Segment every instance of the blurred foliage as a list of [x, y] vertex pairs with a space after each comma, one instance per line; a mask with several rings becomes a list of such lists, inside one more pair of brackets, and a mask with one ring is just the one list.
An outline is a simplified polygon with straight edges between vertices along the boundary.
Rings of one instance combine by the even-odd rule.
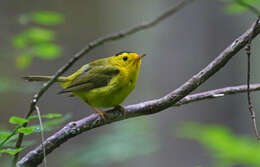
[[16, 58], [16, 67], [20, 69], [22, 69], [29, 66], [31, 64], [32, 60], [32, 56], [29, 55], [25, 53], [21, 54]]
[[43, 43], [45, 44], [41, 44], [34, 47], [32, 51], [35, 56], [43, 59], [54, 59], [58, 57], [59, 57], [60, 53], [61, 53], [61, 49], [55, 44], [47, 43]]
[[30, 14], [29, 19], [34, 22], [39, 24], [46, 25], [56, 25], [62, 23], [63, 19], [63, 17], [60, 13], [48, 11], [40, 11], [38, 12], [34, 12]]
[[[11, 131], [5, 130], [1, 130], [0, 133], [0, 143], [6, 139], [11, 136], [11, 137], [8, 141], [3, 147], [11, 147], [9, 148], [0, 148], [0, 156], [2, 152], [3, 153], [6, 153], [12, 155], [18, 152], [22, 151], [22, 149], [13, 149], [11, 148], [15, 146], [16, 139], [18, 138], [18, 133], [24, 133], [24, 135], [29, 135], [35, 133], [40, 132], [41, 129], [39, 125], [31, 125], [33, 126], [24, 127], [26, 128], [22, 127], [18, 128], [18, 129], [14, 135], [10, 135], [13, 133]], [[58, 125], [64, 122], [69, 119], [70, 119], [71, 115], [69, 114], [64, 115], [55, 113], [48, 113], [50, 114], [42, 115], [43, 120], [44, 119], [52, 119], [43, 122], [43, 127], [44, 131], [49, 131], [57, 127], [57, 125]], [[38, 118], [37, 114], [32, 116], [28, 118], [30, 119], [25, 119], [20, 117], [12, 116], [9, 120], [10, 123], [12, 124], [16, 124], [21, 125], [24, 123], [28, 122], [29, 120]], [[22, 147], [26, 147], [31, 145], [35, 143], [34, 141], [25, 141]]]
[[14, 155], [19, 152], [22, 151], [22, 148], [14, 149], [7, 148], [9, 149], [1, 149], [0, 151], [0, 155], [3, 153], [8, 153], [6, 154]]
[[14, 116], [13, 116], [9, 119], [9, 123], [14, 124], [23, 125], [23, 124], [28, 122], [28, 120], [26, 119]]
[[9, 78], [7, 78], [1, 77], [0, 80], [0, 95], [1, 93], [12, 92], [21, 92], [25, 93], [30, 92], [34, 92], [38, 89], [39, 85], [34, 85], [28, 86], [28, 84], [20, 80], [20, 81]]
[[237, 165], [244, 165], [254, 167], [260, 167], [260, 147], [259, 142], [254, 137], [253, 139], [248, 137], [236, 135], [230, 131], [227, 127], [219, 125], [201, 125], [197, 123], [187, 123], [182, 126], [181, 131], [181, 136], [187, 138], [192, 139], [197, 141], [205, 147], [211, 153], [215, 160], [217, 166], [225, 167]]
[[23, 24], [28, 24], [30, 20], [34, 23], [39, 24], [39, 26], [34, 26], [29, 28], [18, 34], [13, 37], [13, 46], [22, 52], [17, 56], [16, 60], [16, 64], [17, 68], [22, 69], [29, 67], [32, 62], [33, 58], [48, 59], [55, 59], [59, 57], [61, 53], [61, 47], [54, 43], [56, 36], [56, 31], [45, 28], [39, 27], [40, 25], [49, 26], [53, 26], [62, 23], [63, 19], [62, 14], [56, 12], [44, 11], [37, 11], [26, 15], [22, 15], [19, 20]]
[[85, 144], [82, 143], [82, 147], [79, 151], [70, 153], [67, 156], [66, 161], [60, 166], [69, 167], [78, 167], [86, 165], [93, 166], [107, 166], [115, 162], [125, 162], [125, 161], [133, 158], [142, 156], [153, 152], [157, 150], [160, 146], [157, 140], [156, 132], [152, 130], [153, 123], [144, 119], [140, 120], [133, 120], [130, 122], [121, 122], [118, 124], [114, 125], [114, 127], [111, 131], [106, 134], [101, 134], [101, 136], [94, 139], [93, 143], [89, 143], [84, 149]]
[[49, 42], [54, 40], [55, 38], [54, 33], [55, 35], [54, 31], [41, 28], [35, 27], [34, 28], [30, 28], [24, 31], [24, 32], [17, 35], [13, 38], [13, 45], [17, 48], [22, 49], [29, 46], [29, 45], [45, 43], [45, 42]]
[[[50, 113], [48, 114], [42, 115], [41, 118], [45, 118], [49, 119], [58, 118], [62, 117], [62, 114], [58, 113]], [[29, 120], [32, 119], [38, 118], [38, 115], [33, 115], [28, 118]]]
[[[71, 114], [70, 113], [66, 113], [68, 114], [63, 115], [60, 117], [44, 117], [44, 115], [41, 117], [45, 118], [52, 119], [52, 120], [45, 121], [43, 124], [43, 127], [44, 131], [50, 131], [54, 129], [59, 125], [64, 122], [70, 119], [71, 118]], [[34, 131], [36, 132], [40, 132], [40, 125], [35, 125], [31, 127], [34, 127]], [[56, 119], [53, 119], [54, 118]]]
[[[15, 48], [19, 50], [19, 55], [17, 55], [15, 59], [16, 63], [16, 67], [19, 69], [23, 69], [29, 67], [33, 61], [34, 58], [38, 58], [48, 60], [57, 59], [60, 55], [62, 50], [60, 46], [55, 43], [56, 37], [56, 32], [48, 27], [46, 26], [52, 26], [61, 24], [63, 21], [63, 15], [59, 13], [55, 12], [45, 11], [38, 11], [34, 12], [20, 16], [19, 20], [21, 24], [27, 25], [30, 22], [34, 23], [34, 26], [30, 26], [22, 32], [14, 36], [12, 41]], [[15, 80], [11, 78], [1, 77], [0, 80], [0, 93], [13, 92], [17, 92], [28, 93], [35, 92], [40, 85], [32, 85], [28, 86], [25, 82]], [[12, 56], [1, 56], [1, 58], [6, 59], [12, 58]]]
[[[225, 10], [229, 13], [232, 14], [238, 14], [244, 12], [248, 10], [248, 7], [245, 6], [240, 4], [239, 1], [235, 0], [221, 0], [228, 3], [228, 5], [227, 5]], [[260, 0], [239, 0], [246, 3], [247, 4], [254, 6], [256, 8], [260, 8]]]
[[19, 133], [23, 133], [24, 135], [28, 135], [34, 132], [35, 130], [35, 128], [33, 127], [23, 127], [25, 128], [21, 127], [23, 128], [19, 128], [17, 132]]

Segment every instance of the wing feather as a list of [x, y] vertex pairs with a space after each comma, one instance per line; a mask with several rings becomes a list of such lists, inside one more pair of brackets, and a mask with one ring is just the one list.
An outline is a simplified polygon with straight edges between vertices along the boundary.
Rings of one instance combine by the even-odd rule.
[[120, 72], [120, 70], [114, 67], [110, 66], [91, 66], [86, 70], [82, 71], [82, 73], [77, 76], [71, 83], [70, 85], [61, 91], [60, 90], [59, 94], [71, 92], [86, 91], [97, 88], [103, 87], [107, 85], [109, 85], [108, 84], [112, 78]]

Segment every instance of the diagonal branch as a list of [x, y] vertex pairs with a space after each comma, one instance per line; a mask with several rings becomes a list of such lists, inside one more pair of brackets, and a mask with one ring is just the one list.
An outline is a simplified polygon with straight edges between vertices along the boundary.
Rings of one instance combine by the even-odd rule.
[[[73, 56], [68, 62], [55, 73], [52, 79], [45, 84], [44, 85], [37, 94], [35, 94], [32, 100], [29, 111], [26, 115], [25, 118], [27, 118], [34, 112], [36, 104], [37, 104], [39, 100], [42, 96], [49, 88], [55, 81], [56, 79], [64, 73], [78, 60], [91, 51], [95, 48], [107, 42], [120, 39], [130, 35], [138, 32], [152, 27], [158, 24], [165, 19], [179, 11], [191, 2], [195, 1], [193, 0], [184, 0], [184, 1], [175, 6], [170, 8], [152, 20], [147, 22], [144, 22], [135, 26], [129, 28], [125, 30], [112, 34], [100, 38], [91, 42], [80, 51]], [[23, 138], [23, 134], [21, 133], [20, 133], [16, 144], [16, 148], [20, 148], [22, 143]], [[4, 145], [7, 140], [11, 138], [11, 135], [5, 139], [1, 144], [0, 142], [0, 148]], [[17, 162], [18, 156], [19, 153], [17, 153], [14, 158], [13, 163]], [[16, 130], [20, 127], [18, 127], [13, 131], [12, 135], [15, 134]], [[23, 127], [27, 127], [27, 123], [24, 123]]]
[[[132, 105], [126, 107], [126, 116], [124, 117], [114, 110], [110, 110], [106, 112], [107, 118], [105, 123], [98, 115], [94, 114], [75, 122], [71, 122], [62, 129], [47, 139], [43, 144], [46, 150], [46, 154], [50, 153], [60, 145], [67, 141], [69, 139], [91, 129], [95, 128], [114, 122], [124, 119], [157, 113], [166, 109], [172, 106], [182, 104], [179, 101], [198, 87], [218, 71], [239, 51], [246, 45], [251, 37], [253, 38], [260, 33], [260, 26], [259, 21], [256, 25], [252, 25], [247, 31], [238, 38], [229, 46], [225, 50], [221, 52], [219, 56], [215, 58], [212, 62], [198, 73], [196, 74], [178, 88], [167, 95], [161, 98]], [[18, 162], [18, 166], [36, 166], [42, 162], [43, 156], [42, 147], [38, 146], [36, 149], [30, 152], [23, 158]], [[243, 91], [247, 88], [243, 87]], [[231, 93], [234, 88], [233, 89], [228, 93]], [[219, 97], [216, 94], [215, 97]], [[254, 87], [252, 85], [251, 89]], [[212, 95], [209, 96], [212, 98]]]
[[[190, 95], [189, 95], [185, 97], [175, 104], [172, 106], [179, 106], [190, 103], [204, 100], [209, 99], [217, 98], [226, 96], [227, 95], [231, 95], [241, 93], [246, 93], [247, 91], [247, 85], [241, 85], [239, 86], [227, 87], [219, 89], [207, 91], [206, 92], [198, 93]], [[259, 91], [260, 89], [260, 84], [251, 84], [250, 87], [250, 91]]]
[[[100, 121], [98, 114], [92, 114], [89, 116], [77, 121], [68, 123], [66, 126], [48, 138], [47, 138], [43, 144], [47, 154], [49, 154], [69, 139], [91, 129], [110, 123], [124, 119], [126, 119], [143, 115], [148, 113], [140, 113], [140, 109], [148, 108], [154, 104], [154, 101], [148, 101], [146, 102], [128, 106], [124, 107], [127, 111], [125, 117], [120, 114], [119, 112], [115, 112], [115, 110], [110, 110], [105, 113], [108, 118], [109, 122], [103, 123], [105, 122]], [[243, 85], [239, 86], [227, 87], [223, 88], [190, 95], [186, 96], [177, 103], [171, 106], [179, 106], [190, 103], [200, 101], [207, 99], [217, 98], [222, 97], [229, 95], [247, 92], [247, 85]], [[31, 167], [35, 166], [41, 163], [41, 161], [44, 159], [42, 146], [41, 145], [31, 151], [26, 155], [19, 161], [17, 166], [22, 167], [22, 166]], [[253, 84], [249, 86], [251, 91], [260, 91], [260, 84]]]

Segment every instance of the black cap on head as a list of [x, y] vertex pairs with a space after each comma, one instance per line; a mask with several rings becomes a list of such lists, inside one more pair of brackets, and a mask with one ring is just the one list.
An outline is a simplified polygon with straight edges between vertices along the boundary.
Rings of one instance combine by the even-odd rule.
[[122, 51], [115, 54], [115, 56], [117, 56], [124, 53], [134, 53], [136, 52], [128, 51]]

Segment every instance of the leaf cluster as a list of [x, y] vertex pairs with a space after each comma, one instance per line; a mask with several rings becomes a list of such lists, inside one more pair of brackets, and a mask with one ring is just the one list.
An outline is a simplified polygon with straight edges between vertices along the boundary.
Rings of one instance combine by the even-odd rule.
[[251, 6], [255, 8], [259, 8], [260, 6], [260, 0], [220, 0], [227, 3], [226, 7], [225, 8], [226, 12], [232, 14], [239, 14], [246, 11], [250, 10], [252, 10], [248, 7]]
[[[17, 125], [20, 127], [16, 129], [15, 133], [13, 133], [7, 130], [0, 130], [0, 143], [1, 143], [7, 139], [10, 139], [3, 145], [1, 145], [0, 150], [0, 156], [4, 153], [8, 154], [13, 155], [21, 151], [26, 147], [31, 145], [35, 143], [35, 142], [30, 140], [25, 142], [23, 146], [23, 148], [16, 149], [12, 148], [15, 146], [15, 141], [18, 137], [18, 133], [22, 133], [25, 135], [30, 135], [34, 133], [37, 133], [41, 131], [39, 125], [32, 125], [27, 127], [23, 127], [21, 126], [25, 123], [29, 123], [29, 121], [33, 119], [37, 119], [38, 117], [37, 115], [33, 115], [26, 119], [19, 117], [13, 116], [9, 119], [9, 123], [12, 124]], [[62, 114], [54, 113], [50, 113], [48, 114], [40, 116], [44, 119], [49, 119], [43, 123], [43, 130], [45, 131], [49, 131], [53, 129], [58, 125], [62, 123], [70, 118], [70, 114], [67, 114], [63, 116]]]
[[185, 123], [181, 129], [181, 136], [185, 138], [191, 139], [197, 141], [205, 147], [211, 154], [215, 160], [217, 166], [227, 167], [228, 166], [241, 165], [256, 167], [260, 166], [260, 147], [259, 142], [248, 137], [244, 136], [240, 136], [236, 135], [230, 131], [227, 127], [219, 125], [203, 125], [196, 123]]
[[23, 69], [29, 66], [34, 58], [46, 59], [50, 60], [51, 59], [55, 59], [59, 57], [61, 52], [61, 47], [54, 42], [56, 38], [56, 32], [45, 26], [54, 26], [59, 24], [63, 22], [63, 17], [60, 13], [47, 11], [36, 11], [38, 12], [33, 12], [29, 14], [20, 16], [20, 24], [27, 24], [31, 22], [37, 25], [26, 29], [22, 32], [14, 36], [13, 41], [13, 45], [16, 49], [20, 50], [20, 54], [16, 57], [16, 65], [19, 69]]

